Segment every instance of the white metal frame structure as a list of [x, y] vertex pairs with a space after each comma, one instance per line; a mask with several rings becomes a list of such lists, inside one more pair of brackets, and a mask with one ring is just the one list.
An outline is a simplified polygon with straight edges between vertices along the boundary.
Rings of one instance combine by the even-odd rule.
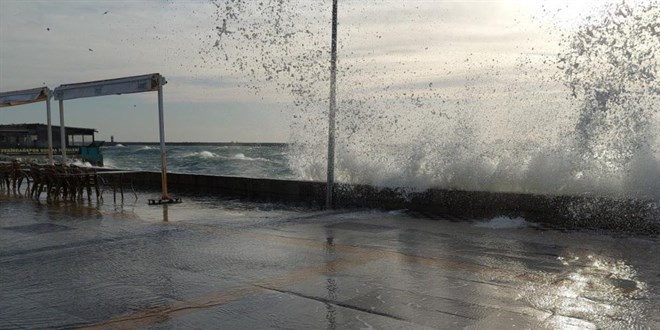
[[40, 87], [31, 89], [5, 92], [0, 93], [0, 107], [5, 107], [21, 105], [46, 101], [47, 115], [48, 150], [48, 160], [51, 165], [54, 163], [53, 158], [53, 150], [51, 116], [51, 107], [50, 100], [52, 93], [48, 87]]
[[[167, 83], [166, 79], [158, 73], [112, 79], [61, 85], [54, 90], [54, 98], [59, 101], [61, 143], [64, 147], [66, 144], [66, 137], [64, 127], [64, 108], [63, 101], [72, 99], [111, 95], [118, 95], [125, 94], [158, 91], [159, 125], [161, 158], [162, 180], [162, 200], [170, 200], [167, 189], [167, 178], [166, 155], [164, 128], [163, 101], [163, 93], [162, 86]], [[62, 148], [62, 153], [63, 163], [66, 159], [65, 149]]]

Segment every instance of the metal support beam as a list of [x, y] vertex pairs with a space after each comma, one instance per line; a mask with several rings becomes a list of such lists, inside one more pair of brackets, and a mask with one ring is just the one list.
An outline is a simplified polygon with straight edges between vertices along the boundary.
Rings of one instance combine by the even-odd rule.
[[44, 86], [26, 90], [21, 90], [6, 92], [0, 92], [0, 107], [6, 107], [27, 104], [44, 101], [47, 101], [47, 122], [48, 144], [48, 161], [52, 166], [53, 162], [53, 154], [52, 131], [51, 108], [50, 99], [53, 95], [50, 89]]
[[66, 136], [64, 118], [64, 108], [63, 101], [61, 98], [59, 101], [60, 127], [60, 134], [61, 146], [62, 164], [66, 166], [66, 158], [67, 160], [66, 151]]
[[47, 127], [48, 149], [48, 161], [50, 165], [54, 165], [53, 154], [53, 140], [52, 131], [51, 108], [51, 103], [50, 101], [51, 97], [51, 93], [49, 89], [47, 92], [48, 93], [46, 101], [47, 103]]
[[334, 173], [335, 144], [336, 100], [336, 86], [337, 54], [337, 20], [338, 0], [333, 0], [332, 17], [331, 59], [330, 94], [329, 123], [328, 146], [327, 171], [326, 202], [326, 208], [331, 210], [333, 199]]
[[160, 145], [161, 157], [162, 179], [162, 200], [169, 200], [167, 188], [167, 177], [166, 154], [164, 124], [163, 101], [163, 89], [162, 87], [165, 82], [163, 77], [160, 77], [161, 80], [158, 85], [158, 99], [159, 121]]

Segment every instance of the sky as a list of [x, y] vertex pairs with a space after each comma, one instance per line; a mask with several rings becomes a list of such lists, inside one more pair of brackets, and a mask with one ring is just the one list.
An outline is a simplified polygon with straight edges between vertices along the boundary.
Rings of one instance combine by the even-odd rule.
[[[208, 142], [287, 142], [292, 134], [292, 125], [300, 107], [323, 108], [327, 82], [328, 50], [330, 42], [330, 0], [286, 0], [281, 8], [256, 8], [256, 2], [232, 7], [226, 1], [100, 0], [0, 0], [0, 92], [46, 86], [54, 89], [59, 85], [159, 72], [169, 81], [164, 90], [166, 135], [167, 141]], [[453, 89], [464, 89], [467, 80], [487, 70], [494, 84], [507, 85], [506, 75], [523, 60], [542, 61], [558, 52], [561, 35], [557, 29], [570, 29], [598, 6], [599, 1], [483, 0], [449, 1], [339, 0], [339, 59], [338, 100], [346, 100], [357, 93], [395, 99], [412, 94], [424, 96], [426, 102], [435, 102], [427, 87], [442, 89], [449, 96]], [[157, 98], [156, 92], [65, 101], [66, 126], [97, 128], [97, 140], [136, 141], [158, 141]], [[0, 124], [46, 122], [44, 103], [0, 108]], [[312, 88], [314, 93], [305, 94], [292, 87], [305, 79]], [[53, 123], [59, 124], [57, 104], [53, 102]], [[383, 90], [400, 90], [406, 92], [383, 94]], [[300, 73], [288, 75], [289, 69]]]

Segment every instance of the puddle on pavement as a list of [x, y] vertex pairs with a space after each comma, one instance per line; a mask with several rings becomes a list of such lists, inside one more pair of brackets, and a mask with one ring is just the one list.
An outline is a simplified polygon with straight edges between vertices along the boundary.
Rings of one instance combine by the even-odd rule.
[[71, 327], [96, 324], [102, 328], [135, 327], [159, 328], [224, 326], [231, 327], [347, 328], [364, 327], [384, 328], [463, 327], [481, 328], [495, 325], [537, 328], [651, 328], [658, 324], [658, 265], [648, 262], [658, 255], [658, 237], [613, 236], [606, 233], [541, 231], [531, 226], [498, 221], [497, 226], [476, 226], [484, 220], [455, 222], [408, 216], [405, 211], [387, 212], [368, 210], [323, 212], [314, 210], [202, 197], [184, 197], [184, 204], [151, 207], [145, 203], [150, 194], [140, 193], [138, 201], [122, 203], [47, 203], [5, 196], [0, 197], [0, 291], [0, 328]]

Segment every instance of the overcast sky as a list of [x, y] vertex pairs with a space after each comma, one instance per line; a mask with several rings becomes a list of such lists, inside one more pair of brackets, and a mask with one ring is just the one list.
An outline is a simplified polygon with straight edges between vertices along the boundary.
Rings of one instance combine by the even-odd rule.
[[[330, 29], [330, 0], [309, 0], [285, 1], [284, 7], [265, 14], [282, 14], [281, 21], [264, 18], [263, 8], [244, 8], [239, 19], [222, 22], [228, 15], [224, 1], [173, 1], [151, 0], [98, 1], [62, 0], [58, 1], [0, 0], [0, 92], [44, 86], [52, 88], [64, 84], [159, 72], [169, 80], [164, 89], [167, 141], [287, 141], [291, 132], [290, 126], [296, 113], [296, 97], [285, 87], [306, 74], [286, 76], [278, 70], [271, 78], [262, 72], [269, 66], [280, 69], [282, 60], [309, 74], [322, 76], [327, 64]], [[426, 102], [435, 102], [429, 88], [442, 89], [445, 97], [454, 89], [464, 88], [467, 78], [487, 69], [495, 83], [507, 84], [507, 74], [522, 61], [543, 61], [557, 53], [561, 36], [557, 29], [569, 29], [597, 6], [598, 1], [484, 0], [464, 1], [339, 0], [339, 25], [340, 52], [339, 99], [399, 88], [409, 94], [424, 95]], [[65, 102], [66, 126], [93, 127], [99, 131], [97, 139], [125, 141], [158, 141], [156, 93], [149, 93], [74, 100]], [[0, 108], [0, 123], [45, 122], [45, 104]], [[252, 39], [239, 37], [245, 25], [275, 32], [277, 22], [292, 22], [296, 36], [266, 35]], [[305, 55], [320, 49], [320, 56], [311, 59]], [[53, 123], [60, 123], [54, 101]], [[398, 98], [400, 94], [388, 93], [385, 98]], [[302, 59], [309, 59], [310, 63], [296, 66]], [[259, 9], [261, 17], [250, 17]], [[234, 60], [244, 58], [243, 67]], [[328, 90], [316, 88], [320, 96]], [[279, 40], [290, 40], [284, 47]], [[324, 86], [324, 77], [317, 84]]]

